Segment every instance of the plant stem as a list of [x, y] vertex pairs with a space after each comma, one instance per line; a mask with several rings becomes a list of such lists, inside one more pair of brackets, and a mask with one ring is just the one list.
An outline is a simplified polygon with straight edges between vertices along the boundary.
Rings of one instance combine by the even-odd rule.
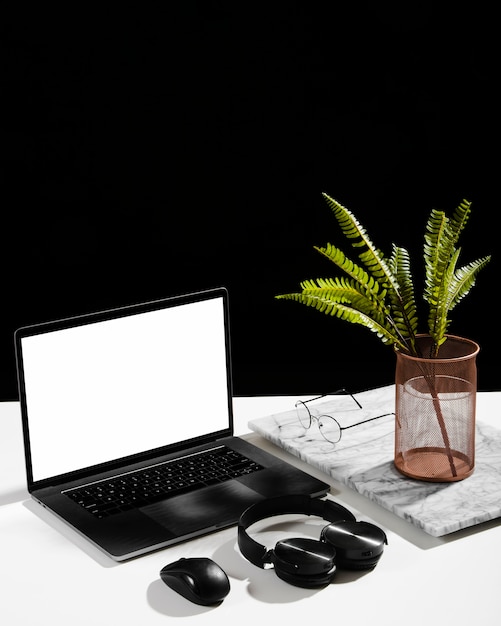
[[[438, 356], [438, 349], [434, 341], [430, 348], [430, 353], [428, 357], [426, 365], [423, 363], [419, 363], [420, 368], [429, 388], [442, 437], [452, 476], [457, 478], [457, 473], [450, 445], [450, 442], [446, 426], [441, 407], [440, 399], [435, 384], [435, 373], [434, 369], [433, 358]], [[424, 359], [418, 342], [414, 342], [412, 349], [409, 350], [409, 353], [418, 358]]]
[[[433, 371], [427, 373], [423, 363], [423, 374], [431, 393], [433, 404], [439, 425], [445, 448], [451, 471], [453, 477], [457, 477], [457, 471], [454, 463], [454, 459], [451, 450], [449, 438], [446, 426], [441, 407], [440, 400], [435, 384], [435, 376]], [[433, 363], [429, 365], [434, 369]]]

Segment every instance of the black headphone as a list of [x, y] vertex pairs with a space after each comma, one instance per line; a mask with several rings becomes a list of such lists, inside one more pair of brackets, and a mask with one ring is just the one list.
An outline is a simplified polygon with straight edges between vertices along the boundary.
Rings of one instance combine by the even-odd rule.
[[[238, 544], [241, 552], [250, 562], [259, 567], [264, 568], [266, 564], [272, 564], [278, 577], [293, 585], [306, 588], [320, 587], [329, 584], [334, 577], [337, 568], [363, 570], [374, 568], [382, 554], [387, 540], [385, 533], [378, 527], [367, 522], [357, 522], [353, 514], [340, 504], [330, 500], [322, 500], [301, 495], [288, 495], [264, 500], [252, 505], [242, 513], [238, 526]], [[278, 541], [273, 549], [268, 549], [250, 537], [246, 531], [249, 526], [266, 517], [294, 513], [318, 516], [331, 523], [321, 531], [320, 540], [305, 538], [294, 538]]]

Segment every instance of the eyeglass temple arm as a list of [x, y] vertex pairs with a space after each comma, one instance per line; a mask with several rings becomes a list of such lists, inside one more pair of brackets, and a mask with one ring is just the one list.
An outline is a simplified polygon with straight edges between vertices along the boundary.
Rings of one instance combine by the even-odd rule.
[[350, 396], [355, 402], [361, 410], [363, 408], [359, 401], [358, 401], [352, 393], [348, 391], [344, 388], [343, 388], [331, 393], [331, 395], [345, 394]]
[[335, 391], [325, 394], [303, 401], [304, 404], [320, 399], [327, 396], [328, 395], [339, 395], [343, 394], [348, 395], [353, 399], [360, 409], [362, 409], [363, 408], [359, 401], [358, 401], [352, 393], [348, 391], [344, 388], [342, 388]]
[[359, 422], [349, 425], [348, 426], [340, 427], [341, 430], [345, 430], [365, 423], [379, 419], [383, 417], [391, 415], [395, 415], [395, 413], [394, 412], [391, 412], [387, 413], [363, 420]]

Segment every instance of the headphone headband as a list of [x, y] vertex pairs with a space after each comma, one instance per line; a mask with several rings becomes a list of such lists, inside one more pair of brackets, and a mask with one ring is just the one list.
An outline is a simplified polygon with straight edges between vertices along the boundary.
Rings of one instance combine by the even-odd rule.
[[269, 552], [267, 548], [253, 539], [247, 534], [246, 529], [255, 522], [268, 517], [279, 515], [297, 513], [308, 515], [314, 515], [322, 518], [329, 522], [355, 521], [355, 517], [348, 509], [333, 501], [320, 499], [302, 495], [286, 495], [261, 501], [247, 508], [241, 515], [238, 526], [238, 543], [243, 555], [253, 564], [262, 568], [271, 561], [267, 559]]

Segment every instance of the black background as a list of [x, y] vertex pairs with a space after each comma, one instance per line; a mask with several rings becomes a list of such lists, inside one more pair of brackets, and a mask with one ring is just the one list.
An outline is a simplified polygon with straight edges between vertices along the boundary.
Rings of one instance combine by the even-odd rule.
[[477, 340], [482, 347], [478, 360], [480, 389], [500, 389], [496, 356], [499, 349], [497, 281], [500, 269], [497, 240], [498, 199], [497, 64], [497, 41], [494, 17], [471, 8], [441, 16], [428, 4], [392, 11], [373, 4], [333, 10], [334, 3], [266, 3], [184, 2], [163, 9], [86, 6], [50, 16], [45, 9], [4, 16], [2, 168], [0, 350], [0, 400], [17, 399], [13, 331], [20, 325], [226, 284], [231, 298], [234, 386], [235, 394], [320, 393], [343, 386], [356, 390], [393, 382], [394, 354], [368, 331], [293, 303], [274, 300], [274, 295], [296, 290], [303, 279], [332, 275], [335, 268], [312, 249], [329, 241], [345, 247], [336, 223], [321, 194], [324, 190], [353, 211], [378, 247], [389, 255], [392, 242], [410, 249], [419, 293], [422, 279], [422, 246], [425, 222], [432, 207], [451, 211], [465, 197], [474, 203], [471, 219], [462, 237], [462, 264], [490, 253], [494, 258], [469, 295], [453, 313], [451, 331]]

